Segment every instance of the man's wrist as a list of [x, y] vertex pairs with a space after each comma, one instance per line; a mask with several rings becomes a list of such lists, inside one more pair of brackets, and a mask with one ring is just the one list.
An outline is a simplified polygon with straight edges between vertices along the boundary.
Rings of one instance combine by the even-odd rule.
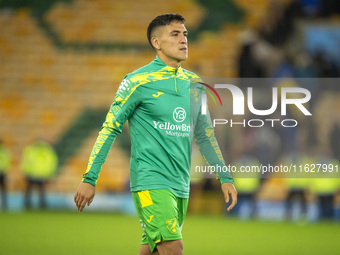
[[92, 186], [96, 187], [96, 180], [89, 177], [87, 173], [85, 174], [83, 174], [82, 177], [82, 179], [83, 177], [82, 182], [91, 184]]
[[234, 179], [232, 178], [221, 178], [219, 179], [221, 184], [226, 183], [234, 183]]

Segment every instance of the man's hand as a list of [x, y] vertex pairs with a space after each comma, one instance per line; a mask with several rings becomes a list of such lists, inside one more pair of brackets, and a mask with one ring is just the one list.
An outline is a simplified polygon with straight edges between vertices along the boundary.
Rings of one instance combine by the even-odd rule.
[[223, 192], [226, 203], [229, 203], [229, 193], [231, 196], [232, 203], [227, 209], [228, 212], [236, 205], [237, 201], [237, 192], [233, 184], [226, 182], [228, 183], [223, 183], [221, 186], [222, 192]]
[[78, 188], [74, 197], [74, 202], [75, 202], [79, 212], [83, 212], [82, 211], [87, 203], [89, 207], [92, 202], [94, 198], [95, 194], [95, 186], [92, 185], [88, 183], [82, 182], [81, 182], [78, 187]]

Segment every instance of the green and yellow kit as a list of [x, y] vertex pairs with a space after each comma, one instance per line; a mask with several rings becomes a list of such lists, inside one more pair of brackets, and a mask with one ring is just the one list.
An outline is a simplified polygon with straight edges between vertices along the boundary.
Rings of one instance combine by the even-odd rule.
[[[121, 133], [124, 124], [128, 119], [131, 137], [130, 186], [132, 192], [147, 190], [164, 189], [172, 191], [178, 198], [189, 198], [190, 166], [190, 161], [192, 142], [194, 138], [203, 156], [209, 165], [225, 167], [222, 155], [215, 137], [209, 114], [201, 115], [201, 96], [204, 92], [200, 84], [195, 82], [200, 78], [195, 74], [186, 70], [181, 67], [177, 68], [169, 67], [157, 57], [151, 63], [125, 76], [120, 85], [95, 144], [89, 159], [87, 170], [83, 176], [83, 181], [96, 185], [100, 170], [117, 135]], [[216, 173], [221, 182], [233, 182], [229, 172], [224, 173]]]

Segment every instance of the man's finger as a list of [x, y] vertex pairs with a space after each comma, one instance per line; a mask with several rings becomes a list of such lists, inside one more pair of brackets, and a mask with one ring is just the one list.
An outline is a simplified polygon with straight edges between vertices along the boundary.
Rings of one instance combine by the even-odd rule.
[[233, 209], [234, 205], [235, 206], [237, 202], [237, 196], [235, 192], [232, 192], [231, 195], [232, 199], [232, 203], [231, 204], [227, 209], [228, 212]]
[[86, 199], [82, 196], [78, 195], [75, 202], [76, 202], [76, 206], [77, 206], [79, 212], [81, 212], [82, 208], [82, 205], [85, 204], [86, 204]]
[[78, 194], [75, 198], [75, 202], [77, 207], [79, 208], [80, 205], [82, 201], [82, 197], [79, 195]]
[[78, 198], [79, 200], [79, 196], [77, 192], [74, 197], [74, 201], [77, 205]]
[[74, 197], [74, 201], [76, 204], [78, 211], [81, 212], [85, 207], [87, 203], [88, 207], [92, 202], [94, 198], [95, 192], [95, 186], [94, 186], [90, 184], [81, 182], [78, 187], [78, 188]]
[[79, 212], [81, 212], [84, 208], [87, 202], [87, 199], [84, 198], [81, 202], [78, 207]]
[[225, 199], [226, 203], [229, 203], [229, 195], [228, 191], [225, 195]]
[[93, 199], [92, 197], [88, 202], [87, 205], [90, 206], [91, 202], [92, 204]]

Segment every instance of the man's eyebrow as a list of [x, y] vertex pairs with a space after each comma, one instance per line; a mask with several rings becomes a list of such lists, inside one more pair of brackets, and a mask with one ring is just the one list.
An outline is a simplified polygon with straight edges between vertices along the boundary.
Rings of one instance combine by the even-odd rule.
[[[182, 32], [178, 30], [174, 30], [170, 32], [170, 34], [173, 33], [180, 33]], [[188, 31], [186, 30], [184, 30], [183, 33], [188, 33]]]

